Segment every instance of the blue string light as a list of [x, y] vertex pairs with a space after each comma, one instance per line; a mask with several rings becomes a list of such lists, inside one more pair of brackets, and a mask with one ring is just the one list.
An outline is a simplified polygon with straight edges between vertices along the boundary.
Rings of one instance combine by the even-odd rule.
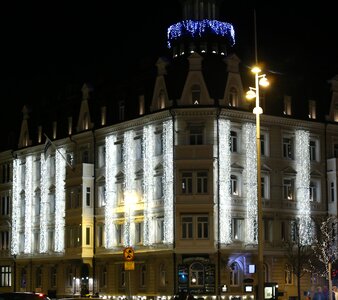
[[172, 25], [167, 29], [168, 48], [171, 48], [172, 41], [177, 39], [183, 36], [200, 37], [208, 33], [214, 34], [220, 36], [227, 37], [232, 47], [235, 43], [235, 32], [232, 24], [215, 20], [203, 19], [205, 20], [194, 21], [196, 20], [185, 20]]

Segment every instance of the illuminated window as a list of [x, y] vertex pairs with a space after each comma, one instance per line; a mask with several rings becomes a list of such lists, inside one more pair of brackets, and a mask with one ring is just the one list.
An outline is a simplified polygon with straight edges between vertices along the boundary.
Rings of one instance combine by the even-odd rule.
[[284, 137], [283, 140], [283, 157], [288, 159], [292, 159], [293, 157], [293, 142], [292, 138], [286, 137]]
[[12, 286], [11, 277], [12, 279], [12, 270], [10, 266], [0, 266], [0, 287], [8, 287]]
[[284, 274], [285, 274], [284, 278], [285, 276], [285, 282], [283, 282], [287, 285], [292, 285], [293, 283], [293, 275], [291, 266], [287, 265], [285, 265], [285, 269]]
[[284, 178], [283, 181], [283, 199], [288, 200], [295, 200], [294, 189], [294, 179], [288, 178]]
[[190, 265], [189, 271], [189, 275], [190, 281], [189, 283], [190, 287], [203, 287], [204, 285], [204, 267], [202, 263], [196, 262]]
[[316, 102], [313, 100], [309, 100], [309, 118], [312, 119], [316, 119]]
[[243, 241], [244, 237], [244, 219], [242, 218], [233, 218], [232, 221], [232, 239], [235, 240], [239, 241]]
[[229, 106], [234, 107], [236, 107], [238, 102], [238, 92], [236, 88], [232, 87], [230, 88], [229, 97], [229, 101], [228, 99]]

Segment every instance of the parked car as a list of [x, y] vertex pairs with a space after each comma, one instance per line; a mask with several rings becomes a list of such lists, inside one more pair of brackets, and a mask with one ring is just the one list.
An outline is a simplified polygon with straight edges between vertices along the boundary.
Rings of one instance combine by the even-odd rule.
[[6, 292], [4, 293], [0, 293], [0, 300], [51, 300], [48, 296], [42, 293], [26, 292]]

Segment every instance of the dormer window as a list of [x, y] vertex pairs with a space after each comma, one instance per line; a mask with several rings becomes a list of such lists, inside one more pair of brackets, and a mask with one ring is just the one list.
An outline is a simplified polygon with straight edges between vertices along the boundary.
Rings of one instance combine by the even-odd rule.
[[236, 88], [232, 87], [230, 90], [229, 94], [229, 98], [228, 100], [229, 106], [234, 107], [236, 107], [238, 102], [238, 93]]
[[291, 97], [289, 96], [285, 96], [284, 99], [284, 112], [283, 110], [284, 115], [286, 115], [290, 116], [292, 114], [291, 105]]
[[316, 102], [314, 100], [310, 100], [309, 103], [309, 119], [316, 119]]
[[201, 91], [200, 90], [200, 86], [198, 85], [194, 85], [191, 90], [192, 102], [195, 106], [196, 105], [200, 104], [200, 95]]
[[165, 93], [162, 89], [159, 94], [159, 107], [160, 109], [164, 109], [165, 107]]

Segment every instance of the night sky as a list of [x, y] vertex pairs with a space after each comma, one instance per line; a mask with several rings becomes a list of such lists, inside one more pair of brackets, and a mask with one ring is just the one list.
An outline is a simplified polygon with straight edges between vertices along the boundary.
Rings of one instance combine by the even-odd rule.
[[[1, 109], [1, 136], [5, 135], [14, 128], [20, 128], [22, 116], [21, 109], [24, 104], [32, 105], [42, 101], [51, 101], [49, 96], [68, 82], [78, 82], [93, 81], [102, 75], [115, 79], [128, 76], [134, 67], [146, 61], [155, 62], [159, 56], [170, 55], [166, 46], [166, 31], [168, 26], [181, 20], [181, 7], [178, 0], [160, 0], [131, 3], [118, 4], [114, 1], [89, 1], [70, 3], [74, 1], [49, 1], [29, 3], [25, 1], [6, 4], [6, 9], [2, 10], [0, 33], [1, 33], [1, 105], [7, 107]], [[259, 5], [255, 6], [256, 14], [258, 60], [266, 66], [266, 71], [291, 80], [308, 94], [320, 98], [328, 87], [327, 81], [338, 74], [338, 24], [336, 20], [336, 11], [323, 2], [317, 3], [315, 7], [296, 9], [284, 3], [279, 5], [274, 3], [264, 7]], [[254, 7], [244, 2], [240, 4], [230, 4], [227, 0], [222, 5], [219, 20], [232, 23], [235, 29], [236, 43], [232, 50], [238, 55], [244, 65], [252, 66], [255, 61], [254, 22]]]

